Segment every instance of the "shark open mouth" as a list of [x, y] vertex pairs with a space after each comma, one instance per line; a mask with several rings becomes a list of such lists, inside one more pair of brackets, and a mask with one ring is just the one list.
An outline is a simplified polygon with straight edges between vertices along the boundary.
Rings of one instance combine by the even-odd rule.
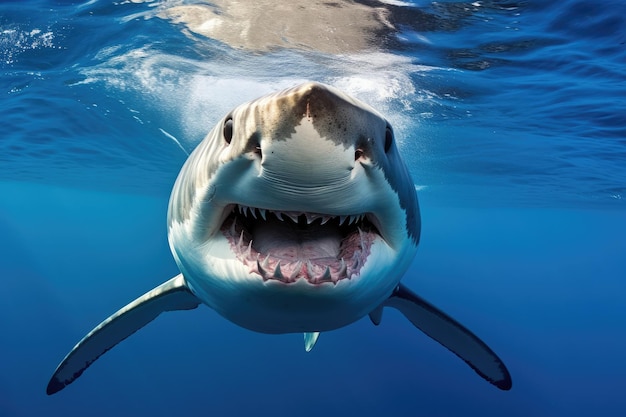
[[364, 214], [340, 216], [301, 212], [268, 210], [233, 204], [226, 209], [230, 212], [220, 229], [228, 240], [234, 254], [251, 272], [259, 274], [265, 281], [274, 279], [288, 284], [303, 278], [312, 284], [333, 283], [358, 276], [369, 255], [372, 244], [380, 234], [375, 225], [377, 221], [372, 214]]

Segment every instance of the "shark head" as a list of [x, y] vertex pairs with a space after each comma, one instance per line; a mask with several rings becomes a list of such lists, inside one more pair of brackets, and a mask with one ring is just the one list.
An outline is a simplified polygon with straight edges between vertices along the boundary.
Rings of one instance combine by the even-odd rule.
[[369, 106], [323, 84], [307, 83], [241, 105], [224, 117], [192, 153], [180, 173], [171, 196], [168, 217], [170, 247], [188, 285], [196, 296], [229, 320], [252, 330], [273, 333], [321, 331], [342, 327], [366, 315], [388, 298], [407, 269], [417, 247], [420, 233], [419, 210], [414, 186], [397, 148], [392, 127], [386, 119]]

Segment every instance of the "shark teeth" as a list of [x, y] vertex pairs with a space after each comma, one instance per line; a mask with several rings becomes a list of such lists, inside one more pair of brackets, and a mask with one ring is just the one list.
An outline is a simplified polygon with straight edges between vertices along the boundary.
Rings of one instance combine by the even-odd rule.
[[309, 277], [314, 277], [315, 273], [313, 267], [313, 265], [310, 260], [307, 260], [306, 267], [306, 272]]
[[252, 240], [250, 240], [246, 251], [246, 255], [249, 259], [252, 255]]
[[284, 280], [284, 276], [282, 273], [280, 266], [280, 262], [281, 261], [277, 262], [275, 270], [273, 275], [275, 279]]
[[341, 279], [342, 276], [345, 277], [347, 276], [347, 266], [343, 258], [341, 258], [340, 269], [339, 267], [338, 275]]
[[290, 273], [289, 280], [291, 281], [295, 281], [300, 274], [301, 273], [302, 265], [302, 261], [298, 261], [293, 269], [291, 275]]
[[[263, 281], [277, 281], [289, 284], [303, 279], [314, 285], [329, 284], [336, 285], [339, 281], [360, 275], [360, 269], [364, 266], [374, 239], [378, 236], [368, 214], [344, 215], [335, 215], [290, 211], [277, 211], [234, 204], [230, 210], [234, 215], [222, 225], [222, 232], [228, 240], [235, 256], [251, 273], [260, 275]], [[314, 228], [324, 226], [336, 232], [341, 227], [343, 236], [339, 246], [339, 252], [337, 256], [307, 259], [306, 255], [287, 255], [279, 250], [273, 255], [269, 253], [260, 253], [255, 247], [253, 240], [254, 234], [247, 229], [261, 221], [288, 222], [297, 223], [299, 228], [305, 225]]]
[[[294, 262], [288, 262], [283, 259], [275, 258], [268, 254], [262, 261], [258, 253], [256, 259], [249, 271], [257, 273], [266, 281], [271, 279], [281, 281], [287, 283], [295, 282], [299, 279], [305, 279], [313, 283], [320, 284], [326, 282], [336, 284], [339, 280], [351, 278], [353, 274], [343, 258], [338, 262], [326, 265], [315, 264], [310, 259], [305, 262], [301, 260]], [[356, 252], [353, 261], [355, 268], [361, 264], [362, 260], [356, 258], [361, 258], [361, 252]], [[352, 271], [357, 271], [353, 267]]]
[[267, 255], [264, 260], [262, 264], [262, 265], [264, 268], [268, 268], [269, 266], [269, 262], [270, 254], [267, 254]]
[[319, 281], [327, 281], [332, 280], [331, 276], [330, 267], [328, 266], [326, 266], [326, 268], [323, 274], [323, 275], [318, 278]]
[[263, 268], [259, 262], [258, 258], [256, 262], [257, 266], [257, 271], [262, 277], [265, 281], [267, 278], [267, 273], [264, 268]]
[[324, 225], [333, 219], [338, 219], [339, 225], [347, 225], [360, 224], [366, 217], [365, 213], [349, 215], [333, 215], [313, 213], [294, 211], [278, 211], [258, 208], [241, 205], [236, 205], [236, 209], [240, 214], [247, 218], [257, 219], [261, 218], [266, 222], [269, 214], [271, 214], [280, 221], [290, 220], [295, 223], [298, 223], [300, 217], [303, 217], [307, 225], [309, 225], [318, 220], [319, 220], [320, 225]]
[[298, 215], [292, 212], [286, 212], [282, 214], [290, 219], [295, 223], [299, 222], [298, 221]]

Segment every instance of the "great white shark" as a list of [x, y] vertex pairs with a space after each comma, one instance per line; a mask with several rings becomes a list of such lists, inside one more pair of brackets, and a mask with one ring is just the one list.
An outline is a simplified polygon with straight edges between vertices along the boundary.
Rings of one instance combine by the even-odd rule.
[[47, 387], [47, 394], [57, 393], [81, 375], [100, 356], [165, 311], [193, 309], [203, 303], [237, 325], [260, 333], [304, 333], [305, 350], [312, 350], [320, 333], [347, 326], [367, 315], [376, 326], [381, 322], [384, 307], [398, 309], [413, 325], [457, 355], [485, 379], [504, 391], [511, 388], [512, 380], [504, 363], [487, 345], [465, 327], [400, 283], [416, 252], [420, 236], [421, 220], [415, 187], [398, 150], [391, 124], [373, 108], [327, 85], [310, 82], [240, 105], [223, 118], [189, 156], [173, 187], [168, 210], [168, 240], [180, 274], [126, 305], [87, 334], [58, 365]]

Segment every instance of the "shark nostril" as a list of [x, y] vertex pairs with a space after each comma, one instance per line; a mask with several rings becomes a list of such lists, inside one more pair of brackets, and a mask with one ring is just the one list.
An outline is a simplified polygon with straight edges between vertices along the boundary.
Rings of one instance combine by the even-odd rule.
[[248, 139], [246, 149], [247, 152], [251, 152], [258, 156], [260, 159], [263, 156], [261, 142], [261, 138], [259, 132], [253, 132]]

